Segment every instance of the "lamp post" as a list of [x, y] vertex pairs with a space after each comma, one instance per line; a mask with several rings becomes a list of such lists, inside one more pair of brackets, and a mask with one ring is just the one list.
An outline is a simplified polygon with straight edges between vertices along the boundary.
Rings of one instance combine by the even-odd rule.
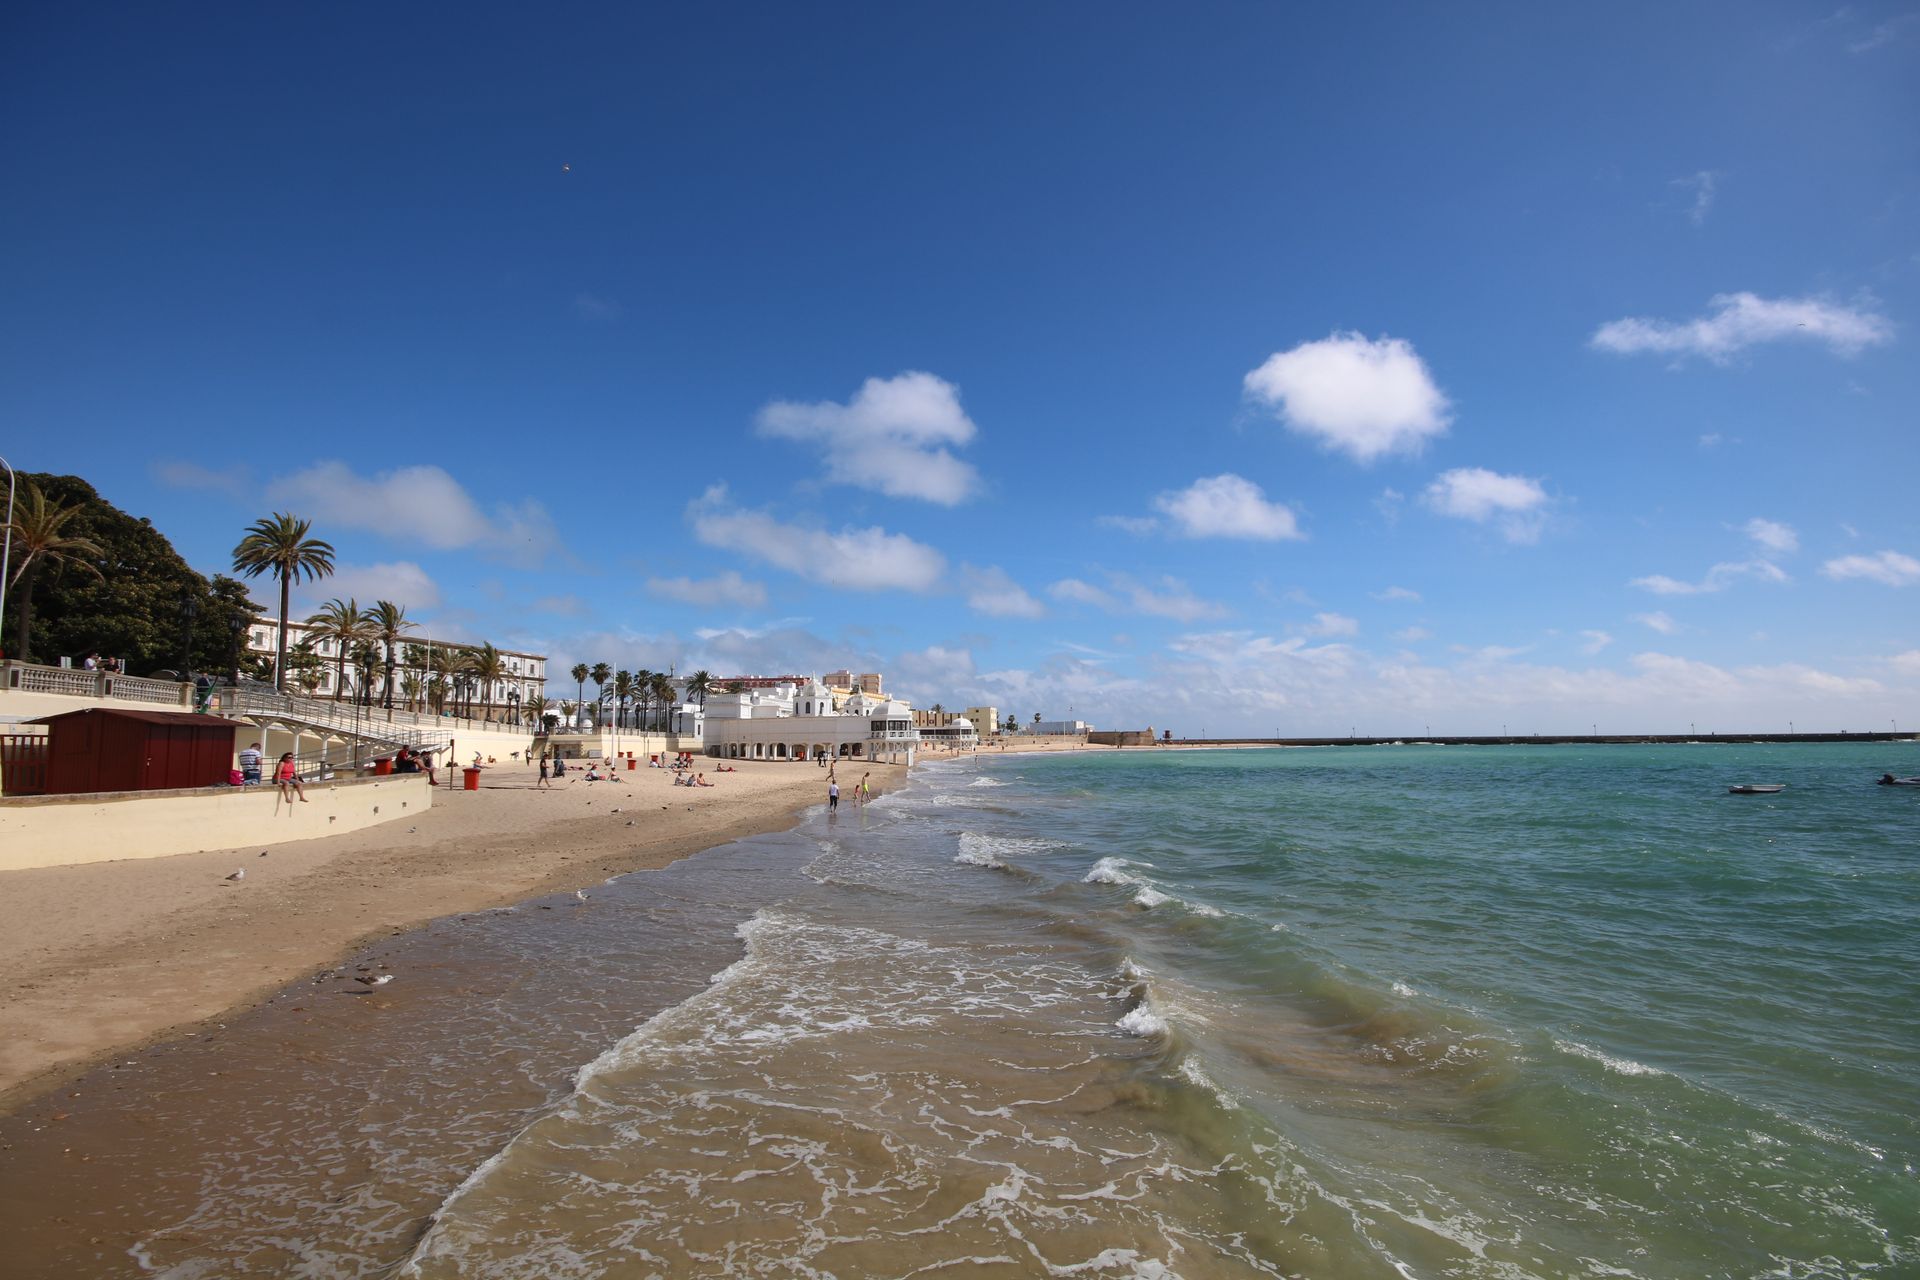
[[199, 610], [198, 599], [189, 591], [183, 591], [180, 600], [182, 624], [180, 668], [183, 680], [192, 681], [192, 645], [193, 633]]
[[510, 687], [506, 695], [509, 712], [509, 723], [518, 725], [518, 709], [520, 701], [520, 695], [517, 687]]
[[[6, 468], [9, 478], [7, 510], [4, 527], [4, 545], [0, 549], [0, 631], [4, 630], [6, 593], [10, 568], [10, 550], [15, 490], [17, 479], [14, 470], [4, 457], [0, 457], [0, 465]], [[4, 654], [4, 638], [0, 635], [0, 654]]]

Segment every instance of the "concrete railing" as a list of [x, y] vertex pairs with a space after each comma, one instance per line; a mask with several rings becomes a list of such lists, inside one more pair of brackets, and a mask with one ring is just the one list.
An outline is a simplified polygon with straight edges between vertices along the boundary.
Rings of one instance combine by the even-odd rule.
[[9, 691], [98, 699], [115, 699], [192, 709], [194, 690], [191, 684], [134, 677], [122, 674], [8, 661], [4, 665], [4, 676], [0, 686]]

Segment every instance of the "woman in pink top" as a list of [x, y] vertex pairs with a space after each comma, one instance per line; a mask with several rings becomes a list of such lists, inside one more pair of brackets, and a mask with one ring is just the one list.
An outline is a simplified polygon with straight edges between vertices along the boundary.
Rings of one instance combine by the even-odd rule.
[[301, 803], [308, 802], [298, 777], [293, 752], [285, 752], [276, 766], [275, 780], [279, 787], [281, 798], [291, 803], [296, 794]]

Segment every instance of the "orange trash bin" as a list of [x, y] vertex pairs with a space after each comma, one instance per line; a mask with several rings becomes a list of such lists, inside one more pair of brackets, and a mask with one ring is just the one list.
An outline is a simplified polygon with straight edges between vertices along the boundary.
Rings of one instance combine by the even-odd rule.
[[388, 757], [374, 759], [374, 776], [390, 776], [393, 771], [393, 757]]
[[464, 779], [464, 790], [475, 791], [479, 790], [480, 767], [462, 767]]

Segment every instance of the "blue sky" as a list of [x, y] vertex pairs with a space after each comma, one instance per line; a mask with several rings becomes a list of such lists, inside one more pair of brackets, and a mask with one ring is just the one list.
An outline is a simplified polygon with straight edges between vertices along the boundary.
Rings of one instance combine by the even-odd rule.
[[1920, 521], [1914, 510], [1920, 382], [1920, 8], [1706, 4], [1606, 7], [1001, 6], [596, 8], [59, 10], [11, 16], [1, 60], [0, 447], [18, 468], [76, 472], [159, 527], [204, 571], [222, 570], [243, 526], [274, 509], [310, 516], [343, 567], [316, 595], [396, 598], [437, 633], [623, 666], [748, 672], [878, 669], [915, 700], [1213, 733], [1875, 728], [1920, 720]]

